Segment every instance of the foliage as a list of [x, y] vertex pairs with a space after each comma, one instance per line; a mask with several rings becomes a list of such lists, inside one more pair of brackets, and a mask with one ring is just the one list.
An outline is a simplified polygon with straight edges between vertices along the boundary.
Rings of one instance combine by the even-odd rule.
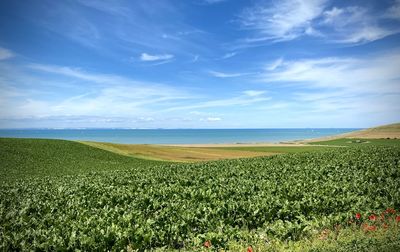
[[[0, 249], [5, 250], [112, 250], [179, 249], [192, 250], [205, 249], [205, 241], [212, 248], [232, 248], [233, 243], [243, 244], [244, 248], [262, 243], [268, 248], [271, 241], [293, 242], [312, 236], [316, 232], [348, 221], [358, 212], [363, 216], [389, 208], [400, 209], [400, 149], [392, 147], [339, 148], [316, 152], [280, 155], [271, 157], [231, 160], [194, 164], [150, 163], [105, 152], [75, 143], [71, 145], [53, 140], [53, 145], [44, 151], [45, 146], [34, 148], [34, 142], [26, 144], [30, 149], [20, 142], [15, 145], [2, 146], [1, 163], [1, 174], [3, 180], [0, 186]], [[12, 162], [16, 162], [18, 153], [28, 155], [27, 160], [15, 164], [15, 171], [10, 170]], [[87, 161], [87, 166], [74, 159], [74, 154]], [[33, 167], [35, 176], [21, 176]], [[12, 179], [6, 179], [9, 172], [13, 173]], [[20, 180], [14, 177], [21, 174]], [[78, 151], [70, 149], [77, 147]]]

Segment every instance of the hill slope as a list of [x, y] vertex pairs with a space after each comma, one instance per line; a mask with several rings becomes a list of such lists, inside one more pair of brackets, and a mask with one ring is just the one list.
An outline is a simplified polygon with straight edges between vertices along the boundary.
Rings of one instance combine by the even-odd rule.
[[352, 138], [361, 138], [370, 139], [389, 138], [391, 139], [396, 138], [400, 138], [400, 123], [396, 123], [396, 124], [385, 125], [377, 127], [375, 127], [363, 130], [353, 132], [343, 135], [348, 135], [345, 137]]
[[153, 161], [141, 159], [120, 155], [72, 141], [60, 140], [34, 139], [22, 139], [0, 138], [0, 181], [15, 178], [49, 175], [62, 175], [79, 174], [91, 172], [132, 169], [136, 167], [146, 167], [166, 162]]
[[368, 139], [400, 139], [400, 123], [395, 123], [397, 124], [392, 124], [375, 127], [356, 131], [337, 135], [326, 137], [311, 139], [300, 141], [302, 143], [306, 143], [324, 141], [344, 138], [348, 138], [355, 139], [353, 138]]

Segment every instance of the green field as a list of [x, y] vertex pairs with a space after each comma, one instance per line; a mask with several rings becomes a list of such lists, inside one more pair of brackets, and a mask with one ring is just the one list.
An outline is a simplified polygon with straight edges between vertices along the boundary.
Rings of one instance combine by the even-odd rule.
[[355, 146], [393, 146], [400, 147], [400, 139], [371, 139], [343, 138], [339, 138], [341, 139], [336, 139], [332, 140], [324, 141], [311, 142], [310, 144], [315, 145], [321, 145], [340, 146], [346, 146], [350, 147]]
[[231, 150], [236, 150], [249, 151], [258, 152], [277, 153], [295, 153], [308, 152], [324, 150], [328, 150], [336, 147], [326, 146], [315, 146], [309, 145], [311, 146], [257, 146], [235, 147], [215, 147], [217, 148]]
[[[227, 249], [235, 251], [245, 251], [249, 245], [256, 251], [340, 251], [395, 251], [400, 249], [400, 226], [395, 220], [396, 214], [385, 213], [386, 220], [369, 220], [368, 216], [374, 214], [378, 215], [388, 208], [400, 209], [400, 148], [395, 146], [371, 146], [344, 148], [329, 148], [319, 151], [262, 157], [187, 164], [145, 160], [119, 155], [75, 142], [56, 140], [0, 139], [0, 249], [5, 251], [26, 250], [52, 250], [117, 251], [169, 250], [178, 249], [188, 251]], [[211, 245], [210, 249], [203, 247], [206, 240]], [[361, 213], [361, 219], [355, 220], [355, 213]], [[368, 231], [368, 227], [376, 227], [377, 231]]]

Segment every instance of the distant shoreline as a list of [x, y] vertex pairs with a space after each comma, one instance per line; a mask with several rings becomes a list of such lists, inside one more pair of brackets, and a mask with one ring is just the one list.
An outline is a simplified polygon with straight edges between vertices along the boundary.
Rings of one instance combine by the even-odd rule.
[[326, 129], [308, 128], [306, 129], [171, 129], [167, 130], [161, 129], [136, 130], [118, 129], [52, 129], [8, 130], [0, 130], [0, 137], [21, 138], [61, 139], [67, 140], [104, 142], [126, 144], [145, 144], [168, 145], [175, 145], [212, 146], [216, 145], [231, 146], [262, 146], [274, 144], [285, 145], [291, 145], [296, 144], [307, 139], [313, 139], [328, 136], [336, 135], [357, 130], [358, 129]]
[[83, 141], [135, 145], [152, 145], [182, 147], [266, 147], [280, 146], [285, 147], [306, 146], [314, 142], [334, 140], [341, 138], [382, 139], [400, 139], [400, 123], [365, 129], [339, 128], [315, 128], [291, 129], [287, 128], [277, 129], [28, 129], [16, 129], [10, 130], [0, 129], [0, 137], [19, 138], [58, 139], [77, 141]]

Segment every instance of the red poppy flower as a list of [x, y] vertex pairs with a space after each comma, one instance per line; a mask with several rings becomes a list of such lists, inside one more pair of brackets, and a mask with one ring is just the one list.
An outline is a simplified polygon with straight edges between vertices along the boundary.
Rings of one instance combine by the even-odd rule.
[[396, 218], [396, 222], [400, 222], [400, 216], [397, 216]]
[[253, 252], [253, 250], [252, 246], [250, 246], [247, 248], [247, 252]]
[[356, 219], [360, 219], [361, 218], [361, 214], [360, 213], [356, 213], [355, 217]]
[[211, 241], [208, 240], [204, 242], [203, 246], [207, 248], [210, 248], [211, 246]]
[[376, 220], [376, 216], [375, 215], [371, 215], [370, 217], [369, 215], [369, 220], [374, 221]]

